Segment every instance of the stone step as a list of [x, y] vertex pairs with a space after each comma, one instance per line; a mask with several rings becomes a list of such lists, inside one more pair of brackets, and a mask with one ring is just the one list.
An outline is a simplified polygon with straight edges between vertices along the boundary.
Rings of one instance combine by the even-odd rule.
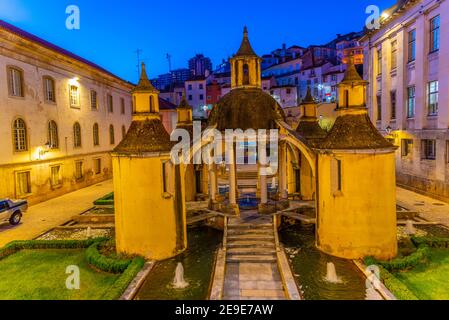
[[266, 248], [260, 247], [258, 248], [252, 247], [248, 248], [228, 248], [227, 251], [228, 255], [236, 256], [237, 255], [252, 255], [250, 256], [257, 255], [272, 255], [276, 254], [276, 250], [273, 248]]
[[228, 228], [228, 236], [231, 235], [252, 235], [256, 234], [265, 235], [273, 235], [275, 231], [266, 229], [268, 230], [261, 229], [263, 230], [253, 229], [235, 229], [229, 230]]
[[227, 263], [276, 263], [277, 259], [275, 255], [269, 254], [271, 255], [228, 255], [226, 259]]
[[237, 240], [246, 241], [258, 241], [262, 240], [269, 241], [275, 241], [274, 235], [262, 235], [256, 234], [254, 235], [228, 235], [227, 240], [230, 241], [239, 241]]
[[256, 290], [252, 289], [254, 290], [241, 290], [241, 295], [240, 295], [242, 299], [246, 299], [260, 297], [261, 297], [263, 301], [265, 298], [277, 298], [281, 299], [284, 298], [285, 300], [286, 296], [284, 290]]
[[228, 230], [233, 229], [267, 229], [274, 230], [273, 224], [267, 223], [256, 224], [250, 223], [237, 223], [233, 224], [231, 221], [228, 225]]
[[276, 243], [267, 241], [268, 242], [262, 241], [232, 241], [227, 243], [227, 248], [260, 248], [275, 249], [275, 244]]

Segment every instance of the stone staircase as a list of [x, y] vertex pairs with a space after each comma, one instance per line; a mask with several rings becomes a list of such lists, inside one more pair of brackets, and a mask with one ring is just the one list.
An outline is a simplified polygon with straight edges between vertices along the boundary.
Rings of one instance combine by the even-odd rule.
[[277, 262], [277, 254], [276, 237], [272, 218], [258, 216], [250, 219], [230, 218], [225, 232], [226, 266], [223, 294], [223, 300], [285, 300], [287, 297], [282, 281]]

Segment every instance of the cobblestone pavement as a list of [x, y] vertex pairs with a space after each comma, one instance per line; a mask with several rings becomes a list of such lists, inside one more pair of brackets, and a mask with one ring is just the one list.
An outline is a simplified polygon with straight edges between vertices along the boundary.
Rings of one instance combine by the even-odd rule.
[[12, 241], [17, 240], [29, 240], [34, 238], [46, 231], [62, 224], [70, 220], [73, 216], [78, 215], [93, 207], [93, 201], [113, 191], [113, 185], [112, 180], [108, 180], [76, 191], [29, 207], [28, 211], [24, 215], [21, 224], [15, 227], [8, 224], [0, 225], [0, 248]]
[[397, 190], [397, 204], [410, 210], [419, 213], [421, 217], [429, 221], [433, 222], [437, 222], [446, 226], [449, 227], [449, 204], [402, 188], [398, 187]]

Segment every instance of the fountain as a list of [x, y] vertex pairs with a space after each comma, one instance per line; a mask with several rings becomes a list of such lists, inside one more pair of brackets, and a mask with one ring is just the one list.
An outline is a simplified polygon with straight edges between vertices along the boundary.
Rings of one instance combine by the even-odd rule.
[[175, 276], [173, 282], [173, 287], [176, 289], [183, 289], [189, 286], [188, 282], [185, 281], [184, 276], [184, 268], [182, 264], [182, 263], [179, 262], [176, 269], [175, 274]]
[[330, 283], [339, 283], [343, 282], [338, 278], [336, 271], [335, 264], [331, 262], [327, 263], [327, 276], [326, 274], [325, 280]]
[[405, 233], [408, 235], [415, 235], [417, 231], [416, 232], [416, 228], [415, 228], [412, 220], [407, 220], [405, 228]]

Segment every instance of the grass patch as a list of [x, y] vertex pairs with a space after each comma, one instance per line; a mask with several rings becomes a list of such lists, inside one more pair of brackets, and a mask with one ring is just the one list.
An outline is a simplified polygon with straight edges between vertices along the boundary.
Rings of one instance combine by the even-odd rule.
[[394, 275], [401, 281], [420, 299], [425, 300], [449, 300], [449, 287], [448, 283], [449, 275], [449, 250], [445, 249], [432, 249], [429, 250], [429, 256], [427, 264], [420, 264], [408, 271], [402, 272], [396, 272]]
[[[34, 249], [30, 250], [22, 250], [0, 260], [0, 300], [94, 300], [101, 299], [115, 283], [121, 275], [111, 274], [97, 271], [90, 267], [86, 259], [85, 250], [75, 249], [49, 249], [41, 250]], [[66, 280], [68, 276], [66, 273], [66, 268], [71, 265], [77, 265], [80, 269], [80, 282], [81, 286], [80, 290], [68, 290], [66, 287]]]

